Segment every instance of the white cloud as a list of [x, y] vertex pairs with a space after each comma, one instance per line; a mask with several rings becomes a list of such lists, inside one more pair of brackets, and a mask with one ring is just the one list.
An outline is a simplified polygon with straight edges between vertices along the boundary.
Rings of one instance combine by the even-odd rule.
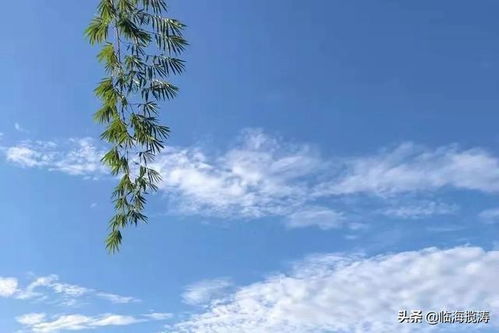
[[46, 295], [39, 289], [48, 289], [55, 293], [67, 298], [73, 298], [80, 297], [84, 295], [92, 292], [92, 290], [84, 287], [59, 282], [59, 279], [57, 275], [49, 275], [51, 276], [38, 277], [33, 281], [23, 290], [19, 290], [16, 296], [19, 299], [23, 299], [42, 298]]
[[[85, 296], [90, 297], [99, 298], [115, 304], [124, 304], [141, 301], [135, 297], [123, 296], [105, 292], [97, 291], [93, 289], [71, 284], [60, 282], [58, 275], [50, 275], [48, 276], [38, 277], [36, 278], [24, 288], [17, 288], [17, 279], [13, 279], [16, 283], [14, 292], [11, 292], [9, 296], [26, 300], [35, 299], [59, 303], [65, 305], [72, 305], [76, 304], [77, 300]], [[1, 280], [0, 281], [0, 297], [1, 295]]]
[[488, 223], [495, 223], [499, 222], [499, 208], [491, 208], [493, 209], [489, 209], [482, 211], [479, 215], [479, 217]]
[[[232, 148], [220, 154], [209, 154], [198, 147], [169, 147], [159, 157], [153, 166], [161, 172], [164, 181], [160, 187], [174, 203], [179, 212], [210, 215], [222, 217], [235, 216], [241, 218], [255, 218], [267, 216], [285, 216], [299, 207], [308, 200], [307, 196], [310, 192], [310, 182], [306, 179], [329, 164], [320, 158], [310, 146], [285, 143], [281, 140], [269, 136], [258, 130], [247, 130]], [[25, 167], [37, 167], [76, 175], [93, 176], [105, 173], [105, 168], [101, 166], [100, 161], [103, 151], [89, 138], [70, 140], [64, 144], [54, 142], [28, 141], [5, 149], [6, 157], [9, 162]]]
[[392, 150], [384, 150], [378, 154], [373, 156], [345, 159], [344, 176], [319, 186], [318, 195], [341, 195], [359, 193], [382, 195], [389, 195], [403, 192], [436, 190], [447, 187], [456, 189], [475, 190], [486, 192], [499, 192], [499, 160], [486, 151], [481, 149], [460, 150], [457, 146], [445, 146], [435, 149], [430, 149], [410, 143], [405, 143]]
[[116, 295], [116, 294], [98, 292], [96, 295], [97, 296], [104, 299], [116, 304], [124, 304], [136, 302], [137, 302], [141, 301], [133, 297]]
[[18, 286], [18, 282], [17, 279], [13, 278], [8, 278], [0, 277], [0, 297], [10, 297], [14, 295], [17, 291]]
[[396, 218], [409, 219], [419, 219], [431, 216], [440, 215], [450, 215], [455, 214], [458, 210], [458, 206], [432, 201], [424, 201], [422, 202], [416, 202], [412, 204], [408, 205], [401, 205], [389, 207], [381, 210], [381, 213], [384, 215]]
[[34, 333], [46, 333], [66, 331], [88, 330], [106, 327], [119, 326], [125, 326], [142, 323], [150, 321], [159, 321], [171, 318], [172, 314], [162, 313], [153, 313], [136, 316], [112, 314], [104, 314], [93, 316], [78, 314], [68, 314], [50, 317], [46, 314], [40, 313], [33, 313], [20, 316], [16, 318], [17, 322], [24, 326], [24, 329]]
[[289, 215], [287, 221], [287, 225], [292, 228], [299, 228], [312, 226], [316, 226], [324, 230], [341, 227], [345, 221], [345, 217], [342, 214], [327, 208], [321, 207], [306, 207], [303, 209], [295, 212]]
[[[459, 190], [473, 190], [488, 193], [499, 192], [499, 159], [483, 149], [461, 149], [456, 145], [443, 146], [434, 149], [409, 143], [405, 143], [391, 149], [385, 149], [376, 154], [353, 157], [337, 157], [323, 158], [311, 145], [290, 143], [266, 134], [260, 130], [245, 130], [237, 141], [228, 149], [210, 152], [196, 145], [189, 147], [168, 147], [158, 158], [153, 166], [160, 171], [164, 180], [160, 185], [160, 189], [168, 200], [172, 212], [235, 219], [252, 219], [266, 217], [277, 217], [292, 227], [305, 227], [313, 225], [325, 229], [343, 225], [348, 227], [349, 213], [355, 214], [361, 209], [354, 204], [346, 204], [350, 198], [361, 195], [374, 199], [376, 206], [372, 210], [392, 216], [407, 218], [421, 218], [433, 215], [452, 214], [453, 205], [429, 204], [425, 207], [416, 202], [393, 208], [387, 199], [414, 193], [420, 199], [426, 199], [436, 191], [444, 189]], [[99, 161], [104, 151], [89, 138], [69, 140], [65, 143], [46, 141], [29, 141], [3, 149], [9, 162], [25, 167], [35, 167], [89, 177], [94, 177], [108, 173]]]
[[63, 315], [50, 320], [44, 320], [46, 316], [40, 317], [35, 317], [39, 314], [30, 314], [16, 318], [18, 322], [31, 332], [38, 333], [43, 333], [58, 332], [64, 330], [83, 330], [94, 329], [99, 327], [114, 326], [125, 326], [142, 322], [145, 320], [131, 316], [127, 316], [112, 314], [107, 314], [93, 317], [77, 314]]
[[60, 283], [55, 283], [51, 286], [56, 293], [63, 294], [72, 297], [79, 297], [91, 291], [86, 288], [78, 286]]
[[310, 191], [307, 178], [314, 174], [326, 164], [308, 145], [285, 144], [280, 140], [267, 136], [262, 131], [246, 131], [234, 147], [219, 155], [209, 155], [197, 148], [170, 148], [158, 160], [155, 166], [163, 175], [164, 181], [161, 188], [176, 200], [175, 204], [185, 212], [199, 213], [218, 216], [233, 216], [255, 218], [266, 216], [281, 216], [286, 215], [307, 201], [307, 195]]
[[7, 149], [6, 154], [7, 160], [18, 164], [22, 166], [29, 167], [42, 166], [42, 157], [40, 153], [32, 149], [27, 146], [15, 146]]
[[271, 276], [263, 281], [240, 288], [224, 301], [214, 302], [204, 313], [193, 315], [187, 320], [170, 327], [168, 332], [211, 333], [238, 332], [285, 333], [303, 332], [374, 333], [419, 332], [428, 330], [429, 325], [399, 324], [397, 320], [398, 311], [418, 309], [429, 311], [490, 310], [492, 321], [489, 325], [497, 327], [499, 323], [493, 318], [499, 314], [499, 288], [496, 282], [499, 271], [499, 251], [487, 251], [474, 247], [458, 247], [444, 250], [434, 248], [366, 258], [361, 256], [348, 256], [332, 254], [316, 255], [296, 264], [292, 272]]
[[155, 313], [144, 314], [143, 317], [148, 318], [154, 320], [165, 320], [169, 319], [173, 317], [173, 314], [169, 313], [165, 313], [153, 312]]
[[25, 314], [18, 317], [16, 317], [16, 321], [22, 325], [31, 326], [38, 324], [44, 321], [47, 315], [43, 313], [31, 313], [29, 314]]
[[219, 279], [205, 280], [197, 282], [193, 284], [188, 286], [182, 296], [184, 303], [191, 305], [205, 305], [211, 302], [212, 300], [221, 298], [228, 292], [230, 287], [232, 286], [232, 282], [229, 279], [221, 278]]
[[92, 321], [91, 326], [120, 326], [134, 324], [143, 321], [142, 319], [138, 319], [134, 317], [130, 316], [114, 315], [107, 315]]
[[[314, 224], [325, 229], [340, 225], [341, 217], [348, 218], [345, 213], [334, 207], [335, 201], [354, 195], [364, 194], [381, 198], [391, 198], [409, 193], [416, 193], [421, 196], [441, 189], [474, 190], [488, 193], [499, 191], [499, 159], [481, 148], [463, 150], [454, 145], [432, 149], [410, 143], [401, 144], [393, 149], [386, 149], [375, 155], [352, 158], [323, 158], [309, 146], [292, 144], [271, 137], [260, 131], [246, 131], [239, 142], [233, 148], [212, 157], [198, 148], [172, 148], [158, 160], [157, 167], [165, 178], [162, 188], [175, 202], [176, 207], [181, 207], [184, 213], [189, 213], [216, 216], [257, 218], [264, 216], [283, 216], [288, 225], [296, 227], [309, 226], [312, 207], [325, 206], [321, 213], [329, 215], [328, 222]], [[401, 207], [386, 207], [387, 202], [379, 202], [385, 215], [408, 218], [421, 218], [435, 215], [454, 214], [457, 210], [458, 205], [419, 200]], [[302, 222], [296, 219], [302, 215]]]
[[59, 171], [73, 175], [94, 176], [106, 173], [106, 169], [101, 164], [100, 159], [104, 153], [102, 149], [98, 150], [91, 138], [83, 138], [79, 139], [70, 139], [63, 144], [58, 143], [51, 141], [26, 141], [18, 145], [5, 148], [6, 159], [15, 164], [25, 167], [36, 167], [45, 168], [52, 171]]
[[[56, 275], [35, 278], [26, 288], [18, 288], [17, 279], [12, 278], [6, 279], [0, 279], [0, 293], [2, 290], [2, 282], [6, 281], [3, 296], [24, 300], [40, 300], [51, 304], [68, 306], [75, 305], [81, 298], [85, 296], [85, 300], [90, 300], [94, 302], [98, 299], [102, 299], [110, 302], [114, 304], [125, 304], [141, 301], [135, 298], [122, 296], [110, 293], [102, 292], [72, 284], [62, 283]], [[172, 318], [171, 313], [153, 312], [140, 315], [133, 315], [103, 314], [90, 316], [81, 314], [67, 314], [49, 315], [45, 313], [29, 313], [16, 317], [16, 321], [25, 327], [23, 331], [27, 331], [35, 333], [45, 333], [78, 330], [87, 330], [111, 326], [123, 326], [152, 321], [160, 321]]]

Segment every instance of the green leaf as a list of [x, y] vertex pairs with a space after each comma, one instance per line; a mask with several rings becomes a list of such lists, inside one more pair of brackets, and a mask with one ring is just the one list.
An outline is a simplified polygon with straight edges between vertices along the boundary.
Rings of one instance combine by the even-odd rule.
[[100, 17], [95, 17], [91, 22], [87, 29], [85, 30], [85, 34], [89, 40], [90, 44], [101, 43], [106, 40], [108, 35], [109, 21]]

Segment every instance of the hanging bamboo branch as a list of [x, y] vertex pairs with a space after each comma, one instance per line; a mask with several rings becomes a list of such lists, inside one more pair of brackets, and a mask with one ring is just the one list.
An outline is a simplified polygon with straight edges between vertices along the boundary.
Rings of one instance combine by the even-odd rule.
[[85, 33], [91, 44], [101, 44], [102, 48], [98, 55], [98, 59], [104, 66], [107, 75], [94, 90], [102, 102], [102, 106], [94, 115], [94, 120], [106, 126], [100, 138], [112, 146], [102, 159], [102, 163], [109, 167], [113, 175], [121, 177], [112, 194], [116, 213], [109, 222], [110, 231], [106, 241], [106, 248], [111, 252], [117, 252], [122, 241], [121, 230], [131, 224], [136, 225], [140, 222], [147, 222], [147, 216], [143, 214], [147, 194], [156, 191], [161, 178], [149, 165], [162, 150], [170, 131], [168, 127], [161, 124], [158, 118], [159, 102], [176, 97], [178, 88], [166, 80], [172, 76], [184, 72], [184, 61], [178, 58], [188, 44], [182, 34], [185, 25], [174, 19], [163, 17], [167, 10], [167, 6], [164, 0], [101, 0], [98, 6], [98, 14], [91, 22]]

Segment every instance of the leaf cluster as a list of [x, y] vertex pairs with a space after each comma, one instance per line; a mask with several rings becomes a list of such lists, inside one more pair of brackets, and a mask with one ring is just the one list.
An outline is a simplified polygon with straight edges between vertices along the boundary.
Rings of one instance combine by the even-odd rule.
[[171, 76], [181, 74], [185, 68], [185, 63], [179, 57], [188, 44], [182, 34], [186, 26], [176, 19], [164, 17], [168, 8], [165, 0], [101, 0], [97, 9], [97, 14], [84, 32], [90, 43], [103, 45], [97, 57], [104, 67], [106, 75], [95, 89], [95, 94], [102, 101], [102, 106], [94, 115], [94, 120], [106, 126], [100, 138], [111, 146], [102, 159], [102, 163], [109, 167], [112, 174], [121, 177], [112, 194], [115, 212], [109, 223], [110, 230], [106, 242], [107, 249], [111, 252], [118, 251], [122, 240], [122, 230], [129, 225], [136, 225], [140, 222], [147, 222], [147, 217], [144, 213], [147, 193], [156, 191], [161, 180], [159, 173], [149, 166], [164, 148], [170, 129], [160, 123], [158, 102], [173, 99], [176, 95], [179, 89], [169, 81]]

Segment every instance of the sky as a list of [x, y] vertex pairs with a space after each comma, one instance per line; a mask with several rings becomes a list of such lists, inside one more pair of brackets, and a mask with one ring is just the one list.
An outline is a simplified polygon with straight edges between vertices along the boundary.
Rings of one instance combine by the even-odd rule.
[[[173, 81], [181, 88], [178, 98], [162, 105], [162, 119], [173, 131], [167, 147], [155, 163], [164, 180], [146, 208], [151, 223], [125, 230], [123, 247], [117, 255], [109, 255], [104, 248], [108, 220], [113, 211], [110, 195], [115, 181], [99, 161], [106, 147], [98, 138], [102, 128], [91, 119], [99, 104], [92, 91], [104, 74], [95, 57], [98, 49], [87, 44], [82, 32], [95, 13], [97, 1], [6, 1], [0, 26], [1, 113], [0, 134], [0, 333], [127, 332], [141, 333], [310, 332], [496, 332], [499, 325], [499, 131], [499, 29], [497, 1], [364, 1], [226, 0], [170, 1], [170, 15], [188, 24], [187, 72]], [[398, 311], [489, 311], [490, 323], [456, 324], [398, 323]]]

